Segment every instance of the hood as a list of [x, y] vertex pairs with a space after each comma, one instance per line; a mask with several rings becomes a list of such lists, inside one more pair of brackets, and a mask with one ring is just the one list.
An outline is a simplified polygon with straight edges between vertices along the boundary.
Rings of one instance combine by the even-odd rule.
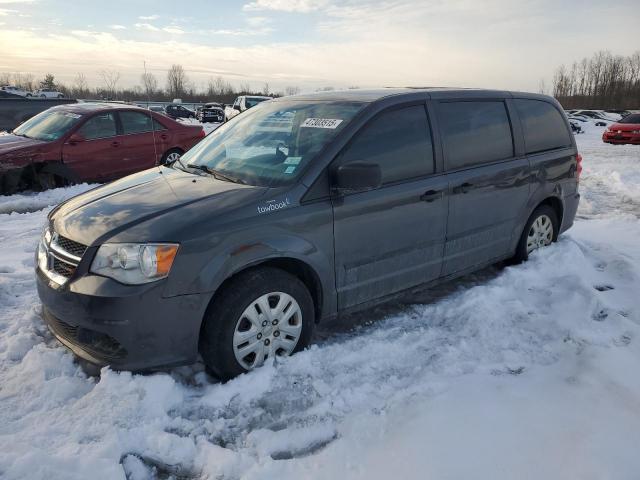
[[[52, 211], [50, 215], [55, 231], [66, 237], [87, 245], [101, 244], [119, 234], [117, 241], [174, 241], [188, 225], [189, 221], [203, 221], [223, 212], [227, 212], [255, 201], [267, 191], [267, 187], [255, 187], [217, 180], [209, 176], [199, 176], [165, 167], [149, 169], [97, 188], [75, 197], [62, 204]], [[133, 231], [134, 238], [126, 240], [128, 231]]]
[[4, 134], [0, 134], [0, 155], [22, 149], [27, 148], [35, 147], [48, 143], [43, 141], [7, 133], [2, 133]]
[[35, 161], [41, 160], [43, 153], [50, 149], [51, 145], [47, 142], [33, 139], [11, 134], [0, 134], [0, 173], [23, 167]]
[[640, 124], [624, 123], [612, 123], [608, 128], [614, 131], [619, 131], [617, 130], [624, 132], [636, 131], [640, 130]]

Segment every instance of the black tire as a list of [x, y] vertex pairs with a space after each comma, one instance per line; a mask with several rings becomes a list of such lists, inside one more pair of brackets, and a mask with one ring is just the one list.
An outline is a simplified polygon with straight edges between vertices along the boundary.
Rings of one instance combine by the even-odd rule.
[[39, 172], [36, 177], [33, 187], [36, 190], [43, 191], [56, 188], [61, 185], [57, 176], [51, 173], [45, 172]]
[[294, 276], [278, 268], [266, 267], [256, 267], [241, 273], [235, 277], [217, 294], [205, 315], [200, 334], [199, 350], [205, 364], [214, 374], [224, 381], [228, 380], [248, 371], [238, 361], [234, 353], [233, 339], [236, 327], [246, 308], [263, 295], [275, 292], [283, 292], [294, 298], [300, 307], [302, 322], [302, 329], [297, 343], [291, 354], [304, 349], [310, 342], [315, 322], [315, 312], [313, 300], [304, 283]]
[[169, 156], [175, 153], [176, 153], [181, 156], [185, 153], [181, 149], [177, 148], [172, 148], [174, 149], [170, 149], [164, 153], [161, 159], [160, 164], [162, 165], [166, 165], [168, 160]]
[[552, 243], [557, 240], [559, 229], [559, 221], [555, 210], [548, 205], [539, 205], [534, 211], [529, 218], [522, 233], [516, 249], [516, 253], [512, 259], [513, 263], [520, 263], [525, 261], [528, 259], [527, 246], [527, 240], [533, 224], [541, 216], [547, 216], [551, 221], [553, 230], [552, 237]]

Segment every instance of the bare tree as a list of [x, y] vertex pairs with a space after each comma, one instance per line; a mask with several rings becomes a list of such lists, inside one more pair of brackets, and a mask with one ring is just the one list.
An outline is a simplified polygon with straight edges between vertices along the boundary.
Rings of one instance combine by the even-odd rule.
[[296, 95], [300, 93], [300, 88], [297, 86], [287, 86], [285, 89], [285, 95], [289, 96]]
[[120, 72], [111, 70], [101, 70], [98, 75], [101, 77], [104, 88], [109, 98], [115, 98], [117, 91], [117, 85], [120, 79]]
[[541, 80], [540, 78], [538, 92], [542, 94], [546, 94], [547, 89], [545, 80], [543, 77]]
[[16, 73], [12, 75], [13, 79], [13, 84], [28, 91], [32, 91], [36, 88], [36, 84], [34, 79], [34, 75], [30, 73]]
[[155, 94], [158, 89], [158, 82], [156, 77], [152, 73], [144, 72], [141, 76], [142, 89], [145, 93], [148, 98]]
[[81, 97], [86, 96], [89, 92], [88, 83], [84, 74], [79, 72], [74, 79], [72, 90], [75, 97]]
[[249, 83], [245, 82], [243, 83], [241, 83], [239, 87], [239, 94], [246, 94], [251, 93], [251, 87]]
[[265, 96], [269, 96], [270, 88], [269, 83], [267, 82], [265, 82], [263, 86], [262, 94]]
[[186, 92], [187, 86], [187, 76], [182, 66], [178, 64], [173, 64], [169, 70], [167, 74], [167, 91], [170, 97], [175, 98], [179, 98]]
[[612, 54], [606, 51], [601, 51], [595, 53], [590, 59], [585, 58], [578, 62], [574, 62], [569, 70], [563, 64], [556, 70], [553, 80], [553, 93], [565, 108], [577, 107], [586, 108], [606, 108], [627, 109], [640, 107], [640, 50], [627, 57]]

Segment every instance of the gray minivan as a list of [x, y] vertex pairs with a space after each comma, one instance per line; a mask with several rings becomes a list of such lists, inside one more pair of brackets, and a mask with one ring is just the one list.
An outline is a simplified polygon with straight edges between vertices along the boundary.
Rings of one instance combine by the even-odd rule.
[[407, 291], [453, 278], [505, 259], [525, 260], [535, 249], [550, 244], [573, 223], [579, 199], [578, 184], [582, 161], [560, 105], [548, 96], [480, 89], [364, 89], [296, 96], [264, 102], [217, 129], [172, 165], [152, 168], [86, 192], [53, 209], [38, 248], [36, 274], [44, 319], [56, 337], [79, 357], [93, 364], [132, 370], [147, 370], [194, 362], [200, 353], [205, 364], [224, 380], [261, 365], [270, 356], [292, 354], [308, 345], [315, 322], [380, 302]]

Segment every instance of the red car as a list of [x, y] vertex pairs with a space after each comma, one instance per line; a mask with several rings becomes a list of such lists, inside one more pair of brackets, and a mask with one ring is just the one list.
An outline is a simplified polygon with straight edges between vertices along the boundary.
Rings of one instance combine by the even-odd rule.
[[53, 107], [29, 119], [9, 134], [0, 134], [0, 193], [7, 194], [26, 189], [45, 189], [77, 182], [104, 182], [152, 167], [160, 163], [172, 163], [204, 137], [206, 132], [199, 126], [184, 125], [167, 117], [145, 109], [128, 105], [80, 103]]
[[618, 144], [640, 144], [640, 114], [631, 114], [626, 116], [619, 121], [611, 125], [604, 131], [602, 139], [605, 143]]

